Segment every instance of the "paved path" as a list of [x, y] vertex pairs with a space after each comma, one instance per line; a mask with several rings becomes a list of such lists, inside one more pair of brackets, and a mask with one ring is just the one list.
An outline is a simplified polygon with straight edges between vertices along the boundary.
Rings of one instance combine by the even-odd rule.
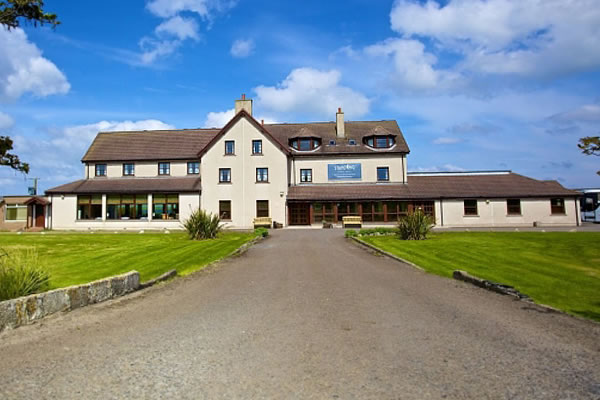
[[600, 325], [559, 314], [548, 314], [533, 310], [523, 303], [451, 280], [427, 274], [391, 260], [371, 254], [342, 238], [341, 230], [283, 230], [238, 257], [208, 271], [114, 301], [82, 309], [0, 335], [0, 399], [220, 398], [461, 399], [600, 399]]

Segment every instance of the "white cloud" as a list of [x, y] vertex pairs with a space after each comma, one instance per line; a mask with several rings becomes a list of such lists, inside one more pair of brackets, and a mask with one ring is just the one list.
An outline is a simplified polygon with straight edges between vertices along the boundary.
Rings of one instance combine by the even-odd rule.
[[45, 58], [35, 44], [31, 43], [22, 29], [16, 28], [9, 31], [5, 27], [0, 27], [0, 100], [16, 100], [24, 94], [29, 93], [42, 97], [54, 94], [64, 94], [70, 90], [70, 85], [65, 76], [52, 62]]
[[234, 115], [235, 111], [233, 108], [228, 110], [220, 112], [209, 112], [204, 123], [204, 127], [209, 128], [220, 128], [224, 126]]
[[[6, 113], [0, 112], [0, 129], [7, 129], [11, 128], [14, 124], [14, 121], [12, 117]], [[3, 133], [1, 132], [0, 132], [1, 135]]]
[[341, 74], [338, 70], [321, 71], [311, 68], [299, 68], [293, 70], [278, 86], [259, 86], [253, 89], [257, 94], [257, 103], [267, 111], [307, 114], [313, 114], [332, 117], [338, 107], [342, 107], [349, 118], [359, 117], [369, 112], [370, 100], [362, 94], [340, 84]]
[[438, 137], [440, 138], [436, 138], [433, 142], [434, 144], [443, 145], [450, 144], [454, 144], [458, 143], [462, 141], [462, 139], [454, 137]]
[[237, 4], [237, 0], [150, 0], [146, 6], [149, 11], [156, 16], [166, 19], [155, 28], [154, 37], [146, 36], [141, 39], [139, 45], [142, 51], [140, 58], [141, 65], [150, 66], [162, 58], [175, 53], [188, 39], [198, 40], [200, 35], [197, 20], [191, 17], [181, 17], [182, 12], [195, 14], [203, 20], [208, 21], [209, 30], [215, 14], [224, 12], [232, 8]]
[[402, 0], [395, 3], [390, 15], [392, 29], [406, 37], [427, 37], [433, 39], [444, 51], [453, 51], [465, 57], [458, 67], [463, 71], [500, 75], [511, 74], [519, 76], [546, 78], [597, 68], [600, 64], [600, 54], [597, 50], [597, 44], [600, 40], [600, 9], [596, 0], [555, 0], [533, 1], [484, 0], [451, 0], [443, 6], [436, 1], [430, 0], [424, 3]]
[[233, 42], [230, 52], [233, 57], [240, 58], [248, 57], [253, 51], [255, 46], [253, 39], [238, 39]]
[[558, 122], [569, 122], [573, 121], [586, 122], [600, 122], [600, 105], [596, 104], [587, 104], [572, 110], [567, 111], [556, 114], [550, 117], [551, 120]]
[[183, 18], [180, 16], [175, 16], [163, 22], [155, 28], [155, 33], [158, 35], [171, 35], [176, 37], [180, 40], [190, 39], [197, 40], [198, 38], [198, 23], [193, 18]]
[[390, 60], [393, 66], [392, 70], [388, 72], [385, 78], [387, 82], [402, 90], [413, 91], [426, 91], [434, 89], [438, 91], [449, 88], [458, 84], [460, 78], [458, 74], [449, 71], [437, 70], [433, 67], [438, 61], [436, 56], [430, 53], [426, 52], [425, 47], [420, 41], [392, 38], [379, 43], [366, 47], [365, 52], [368, 56], [375, 57], [379, 57]]

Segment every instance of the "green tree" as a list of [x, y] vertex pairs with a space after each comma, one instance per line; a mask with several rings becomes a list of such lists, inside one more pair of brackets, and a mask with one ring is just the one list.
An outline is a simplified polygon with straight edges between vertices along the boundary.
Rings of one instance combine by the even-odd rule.
[[21, 162], [18, 156], [8, 152], [13, 149], [13, 141], [9, 137], [5, 136], [0, 136], [0, 166], [8, 166], [12, 168], [27, 174], [29, 171], [29, 164]]
[[[22, 19], [34, 24], [34, 26], [46, 24], [50, 24], [53, 28], [60, 24], [55, 14], [43, 12], [44, 0], [0, 0], [0, 25], [6, 26], [8, 30], [19, 27]], [[8, 152], [13, 149], [13, 141], [7, 136], [0, 136], [0, 166], [7, 166], [25, 173], [29, 173], [29, 164], [21, 162], [17, 155]]]
[[57, 14], [47, 13], [43, 10], [44, 2], [43, 0], [0, 0], [0, 24], [6, 26], [9, 30], [20, 26], [20, 21], [24, 19], [31, 23], [35, 26], [40, 25], [49, 24], [55, 27], [60, 23], [57, 19]]
[[[584, 154], [589, 155], [593, 155], [600, 156], [600, 136], [587, 136], [589, 137], [584, 137], [579, 140], [578, 146]], [[597, 174], [600, 175], [600, 171], [597, 171]]]

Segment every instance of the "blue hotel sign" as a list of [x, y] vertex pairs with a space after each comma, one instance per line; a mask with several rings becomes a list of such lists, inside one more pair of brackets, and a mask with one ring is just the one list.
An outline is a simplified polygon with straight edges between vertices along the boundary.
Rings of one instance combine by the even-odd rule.
[[344, 180], [361, 179], [361, 163], [350, 163], [348, 164], [328, 164], [328, 180]]

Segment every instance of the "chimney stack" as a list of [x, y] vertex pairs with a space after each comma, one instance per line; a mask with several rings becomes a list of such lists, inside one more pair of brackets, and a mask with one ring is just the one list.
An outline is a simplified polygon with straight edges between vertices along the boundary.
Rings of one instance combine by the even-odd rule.
[[252, 115], [252, 100], [250, 99], [246, 99], [246, 98], [245, 94], [241, 94], [241, 99], [235, 101], [235, 114], [237, 115], [241, 110], [245, 110], [248, 114]]
[[338, 108], [338, 112], [336, 114], [336, 137], [339, 138], [346, 138], [345, 129], [344, 114], [341, 108], [342, 107]]

